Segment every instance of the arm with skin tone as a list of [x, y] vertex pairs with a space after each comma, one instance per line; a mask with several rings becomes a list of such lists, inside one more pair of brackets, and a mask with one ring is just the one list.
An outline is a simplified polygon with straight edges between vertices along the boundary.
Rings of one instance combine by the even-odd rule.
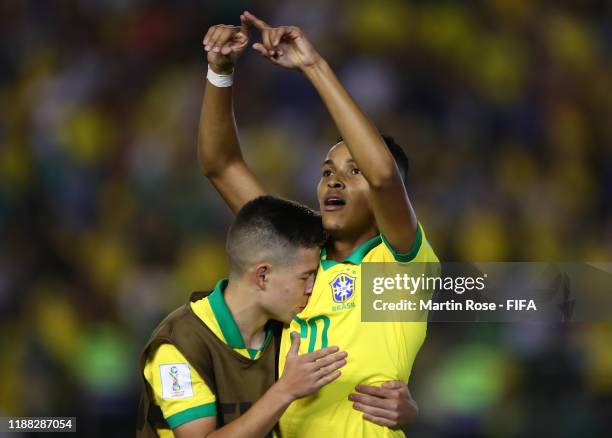
[[281, 378], [249, 409], [237, 419], [216, 430], [216, 417], [207, 417], [189, 422], [174, 429], [175, 438], [260, 438], [269, 433], [292, 401], [302, 398], [315, 392], [323, 386], [337, 379], [340, 375], [339, 369], [346, 364], [347, 352], [339, 352], [338, 347], [330, 347], [302, 355], [298, 355], [300, 340], [298, 333], [292, 333], [292, 344], [287, 356], [286, 365]]
[[417, 220], [394, 160], [378, 131], [354, 101], [339, 81], [331, 68], [312, 46], [299, 28], [292, 26], [273, 28], [249, 12], [244, 12], [245, 18], [262, 32], [262, 43], [253, 44], [253, 48], [276, 65], [302, 71], [318, 92], [332, 117], [351, 154], [370, 186], [370, 198], [378, 227], [387, 240], [397, 252], [409, 252], [416, 238]]
[[[209, 179], [231, 209], [235, 213], [247, 202], [259, 196], [265, 195], [266, 191], [244, 161], [240, 148], [233, 108], [233, 87], [216, 87], [207, 80], [202, 106], [199, 126], [198, 157], [203, 174]], [[242, 19], [241, 27], [222, 25], [211, 26], [203, 40], [210, 68], [217, 74], [232, 74], [237, 60], [248, 44], [248, 27], [246, 21]]]

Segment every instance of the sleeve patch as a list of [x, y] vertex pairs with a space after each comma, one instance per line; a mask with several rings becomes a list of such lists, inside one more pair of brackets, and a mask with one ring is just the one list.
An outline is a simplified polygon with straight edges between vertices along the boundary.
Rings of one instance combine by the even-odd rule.
[[162, 400], [175, 399], [181, 399], [193, 397], [194, 393], [193, 391], [191, 375], [189, 365], [186, 363], [178, 363], [174, 364], [164, 364], [159, 366], [160, 370], [162, 391]]

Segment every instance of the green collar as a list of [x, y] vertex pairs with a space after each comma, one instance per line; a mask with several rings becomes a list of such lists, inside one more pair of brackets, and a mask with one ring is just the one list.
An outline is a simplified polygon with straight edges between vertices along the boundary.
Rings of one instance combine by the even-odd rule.
[[252, 360], [258, 352], [264, 350], [270, 340], [273, 331], [269, 328], [266, 329], [266, 337], [260, 349], [247, 348], [239, 329], [224, 299], [223, 293], [228, 283], [228, 279], [221, 279], [216, 285], [213, 291], [208, 297], [211, 307], [219, 325], [222, 333], [229, 347], [233, 349], [247, 349]]
[[381, 235], [378, 235], [373, 238], [365, 242], [357, 248], [345, 259], [341, 262], [338, 262], [334, 260], [328, 260], [326, 248], [323, 248], [321, 255], [321, 264], [324, 271], [340, 263], [351, 263], [355, 265], [359, 265], [370, 250], [379, 245], [382, 241]]

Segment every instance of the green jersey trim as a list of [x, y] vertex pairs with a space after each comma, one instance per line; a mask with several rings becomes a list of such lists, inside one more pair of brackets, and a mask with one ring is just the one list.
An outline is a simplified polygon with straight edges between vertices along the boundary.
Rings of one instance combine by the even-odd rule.
[[347, 257], [347, 258], [340, 262], [333, 260], [328, 260], [326, 248], [323, 248], [321, 255], [321, 264], [324, 271], [340, 263], [351, 263], [355, 265], [359, 265], [367, 254], [369, 252], [374, 248], [379, 245], [382, 241], [381, 235], [378, 235], [373, 238], [365, 242], [353, 251], [353, 253]]
[[228, 279], [221, 279], [216, 285], [213, 291], [208, 297], [211, 307], [220, 327], [222, 333], [228, 346], [234, 349], [246, 349], [251, 359], [255, 358], [258, 352], [263, 351], [268, 344], [272, 336], [272, 328], [267, 328], [265, 339], [262, 345], [259, 349], [247, 348], [239, 329], [223, 297], [223, 290], [227, 287]]
[[166, 420], [171, 429], [174, 429], [184, 424], [197, 419], [207, 417], [216, 416], [217, 412], [216, 403], [214, 402], [204, 404], [202, 405], [193, 407], [177, 413], [167, 418]]
[[418, 223], [417, 228], [415, 240], [410, 251], [407, 253], [397, 253], [382, 234], [381, 235], [382, 240], [386, 246], [393, 255], [397, 262], [403, 262], [403, 263], [412, 261], [418, 253], [422, 244], [422, 232], [420, 223]]

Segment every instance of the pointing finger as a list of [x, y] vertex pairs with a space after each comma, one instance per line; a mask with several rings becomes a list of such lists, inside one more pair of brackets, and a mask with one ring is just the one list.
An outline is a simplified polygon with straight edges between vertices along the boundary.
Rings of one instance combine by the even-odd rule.
[[258, 18], [254, 15], [247, 11], [245, 11], [244, 14], [248, 21], [261, 31], [268, 27], [269, 27], [268, 24]]

